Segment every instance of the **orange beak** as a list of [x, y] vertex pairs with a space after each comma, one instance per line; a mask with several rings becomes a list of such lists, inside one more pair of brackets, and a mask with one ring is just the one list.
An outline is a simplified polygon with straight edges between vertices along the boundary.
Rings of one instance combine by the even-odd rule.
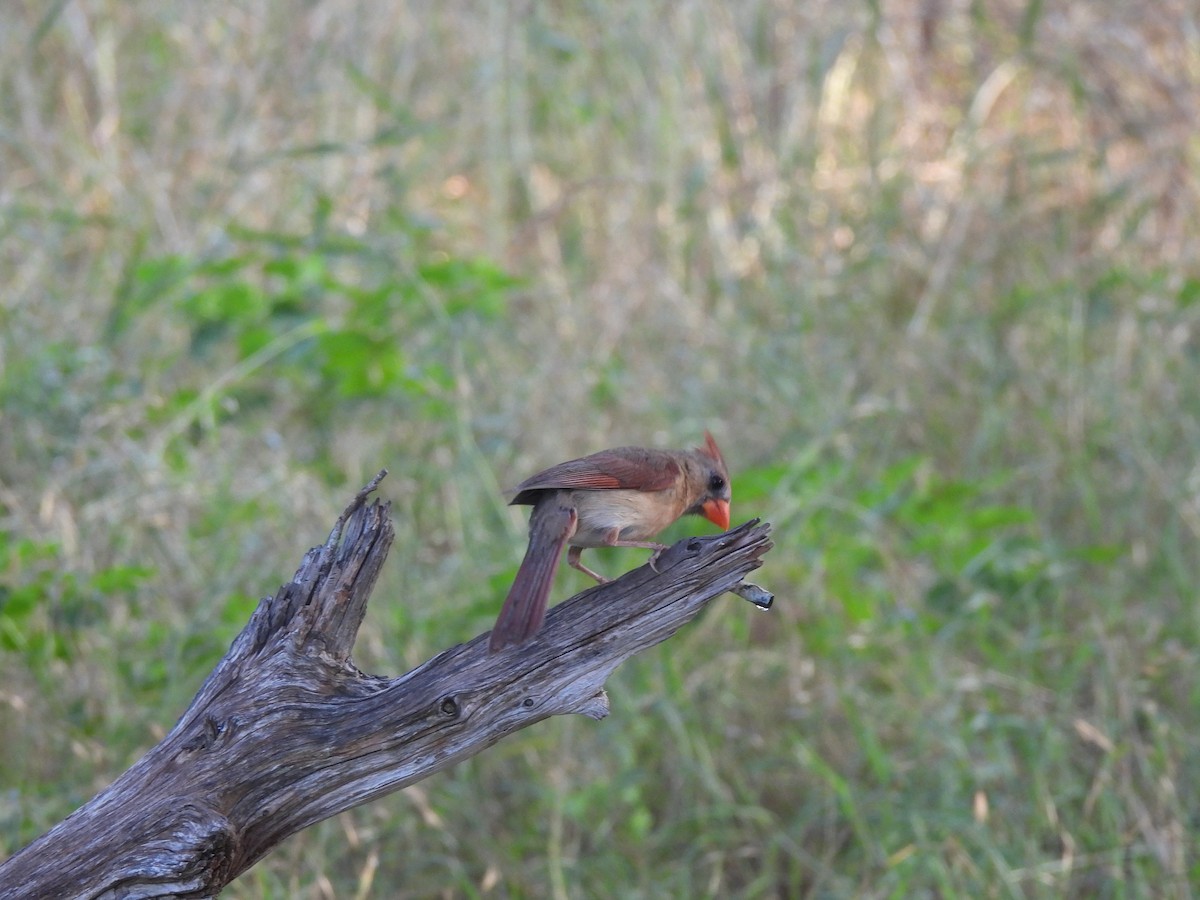
[[724, 531], [728, 531], [730, 524], [730, 505], [728, 501], [715, 499], [708, 499], [701, 506], [702, 515]]

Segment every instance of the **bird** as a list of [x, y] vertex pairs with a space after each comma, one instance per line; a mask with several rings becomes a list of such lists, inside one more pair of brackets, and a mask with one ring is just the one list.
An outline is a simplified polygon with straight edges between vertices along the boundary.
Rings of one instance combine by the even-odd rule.
[[564, 545], [569, 545], [568, 564], [603, 584], [609, 580], [580, 562], [583, 549], [597, 547], [633, 547], [653, 550], [651, 566], [666, 546], [651, 539], [685, 514], [698, 514], [726, 531], [730, 523], [731, 486], [727, 467], [712, 434], [705, 430], [705, 445], [692, 450], [670, 451], [636, 447], [616, 447], [552, 466], [524, 480], [511, 493], [510, 505], [531, 505], [528, 547], [489, 638], [489, 652], [495, 653], [508, 646], [523, 644], [540, 629]]

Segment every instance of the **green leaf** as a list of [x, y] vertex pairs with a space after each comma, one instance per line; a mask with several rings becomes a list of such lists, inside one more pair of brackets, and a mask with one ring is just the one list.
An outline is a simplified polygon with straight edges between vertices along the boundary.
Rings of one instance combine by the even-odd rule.
[[111, 567], [94, 574], [88, 581], [88, 586], [93, 590], [101, 594], [111, 594], [130, 591], [147, 580], [155, 576], [156, 570], [149, 567], [128, 565]]

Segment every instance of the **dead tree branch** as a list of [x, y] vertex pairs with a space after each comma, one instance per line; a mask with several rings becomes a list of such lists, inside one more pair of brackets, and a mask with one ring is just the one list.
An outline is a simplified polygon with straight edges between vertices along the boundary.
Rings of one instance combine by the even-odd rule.
[[609, 711], [603, 682], [621, 661], [668, 638], [715, 597], [737, 586], [770, 547], [768, 525], [750, 522], [720, 536], [682, 540], [658, 559], [656, 572], [647, 565], [576, 596], [551, 610], [539, 635], [525, 645], [488, 656], [485, 635], [447, 650], [395, 680], [362, 673], [351, 660], [351, 649], [394, 534], [386, 504], [366, 501], [384, 473], [379, 473], [338, 520], [325, 544], [308, 552], [291, 582], [263, 600], [172, 731], [107, 789], [0, 866], [0, 897], [211, 897], [290, 835], [335, 814], [391, 793], [482, 751], [507, 735], [555, 714], [576, 713], [600, 719]]

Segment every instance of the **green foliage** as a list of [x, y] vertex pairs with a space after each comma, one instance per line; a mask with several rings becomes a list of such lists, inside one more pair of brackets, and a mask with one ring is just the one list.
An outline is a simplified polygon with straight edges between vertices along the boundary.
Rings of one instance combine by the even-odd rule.
[[227, 420], [234, 410], [270, 412], [279, 393], [285, 393], [317, 428], [330, 428], [349, 402], [389, 400], [400, 410], [431, 418], [448, 415], [454, 386], [444, 349], [452, 345], [457, 356], [476, 353], [478, 327], [506, 316], [509, 295], [521, 282], [487, 259], [454, 257], [429, 247], [421, 229], [374, 236], [377, 242], [415, 246], [409, 258], [392, 259], [375, 244], [343, 234], [307, 237], [234, 228], [229, 248], [205, 259], [187, 260], [177, 255], [140, 261], [127, 276], [122, 327], [133, 327], [131, 308], [146, 307], [145, 297], [172, 297], [171, 307], [188, 336], [189, 357], [207, 367], [218, 365], [221, 376], [204, 384], [179, 386], [162, 403], [160, 412], [171, 418], [173, 432], [195, 436], [193, 429]]
[[36, 541], [0, 531], [0, 650], [15, 652], [41, 669], [53, 661], [71, 662], [76, 652], [78, 635], [96, 627], [103, 617], [102, 612], [107, 598], [132, 592], [156, 575], [155, 570], [144, 566], [116, 565], [83, 577], [67, 568], [61, 548], [53, 543]]

